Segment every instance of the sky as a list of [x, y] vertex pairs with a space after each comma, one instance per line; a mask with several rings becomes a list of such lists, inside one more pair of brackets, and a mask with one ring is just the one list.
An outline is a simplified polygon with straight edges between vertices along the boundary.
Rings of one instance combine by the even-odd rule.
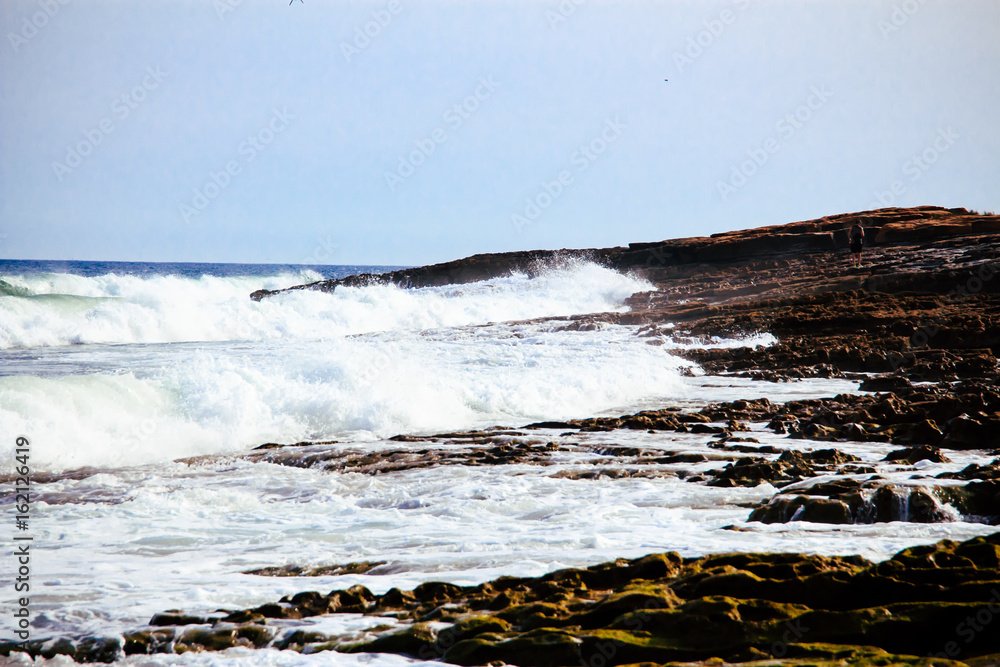
[[600, 247], [700, 235], [890, 206], [937, 205], [1000, 212], [1000, 4], [994, 0], [725, 0], [718, 2], [563, 0], [374, 0], [2, 0], [0, 15], [0, 259], [37, 259], [417, 265], [512, 249]]

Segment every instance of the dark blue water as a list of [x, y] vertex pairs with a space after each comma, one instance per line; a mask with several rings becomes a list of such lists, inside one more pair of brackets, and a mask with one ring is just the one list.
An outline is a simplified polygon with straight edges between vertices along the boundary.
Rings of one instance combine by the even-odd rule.
[[132, 262], [41, 260], [14, 260], [0, 259], [0, 277], [12, 275], [34, 275], [52, 273], [62, 273], [90, 277], [112, 274], [144, 277], [169, 275], [192, 278], [198, 278], [204, 275], [223, 277], [268, 277], [306, 270], [314, 270], [326, 279], [335, 279], [361, 273], [382, 273], [406, 267], [391, 266], [272, 264]]

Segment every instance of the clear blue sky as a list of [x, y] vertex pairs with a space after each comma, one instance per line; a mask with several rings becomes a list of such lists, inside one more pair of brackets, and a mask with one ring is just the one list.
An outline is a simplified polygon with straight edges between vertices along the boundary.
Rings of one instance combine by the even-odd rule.
[[260, 0], [4, 0], [0, 6], [0, 128], [0, 258], [420, 264], [513, 249], [609, 246], [785, 222], [879, 206], [932, 204], [1000, 211], [1000, 4], [994, 0], [856, 0], [683, 2], [570, 0], [541, 2], [402, 0], [368, 2]]

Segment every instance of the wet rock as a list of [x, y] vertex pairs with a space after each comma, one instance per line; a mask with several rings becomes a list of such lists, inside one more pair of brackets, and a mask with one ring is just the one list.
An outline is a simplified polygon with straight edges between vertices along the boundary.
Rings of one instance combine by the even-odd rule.
[[893, 444], [912, 445], [938, 445], [947, 446], [943, 441], [944, 435], [934, 421], [925, 419], [914, 423], [907, 423], [899, 424], [887, 431], [890, 435]]
[[395, 587], [390, 589], [384, 594], [376, 598], [374, 605], [370, 609], [371, 612], [382, 612], [392, 610], [398, 610], [407, 608], [417, 603], [416, 597], [410, 592], [405, 592]]
[[[872, 269], [855, 270], [846, 259], [846, 232], [859, 214], [843, 214], [817, 219], [691, 238], [629, 244], [627, 248], [519, 251], [476, 255], [455, 261], [379, 274], [363, 274], [272, 291], [259, 289], [250, 296], [257, 301], [283, 291], [306, 289], [332, 291], [341, 286], [384, 284], [419, 287], [466, 283], [507, 275], [514, 270], [535, 275], [539, 266], [557, 266], [576, 259], [588, 259], [623, 272], [637, 272], [662, 287], [657, 292], [634, 295], [627, 301], [631, 312], [617, 314], [617, 321], [646, 325], [709, 317], [713, 303], [732, 303], [784, 297], [797, 292], [810, 292], [818, 296], [858, 289], [881, 295], [919, 291], [946, 294], [963, 278], [962, 270], [984, 257], [989, 259], [991, 235], [998, 224], [997, 216], [975, 216], [966, 211], [933, 207], [918, 207], [909, 209], [882, 209], [864, 212], [871, 238], [884, 240], [865, 250], [867, 266], [891, 266], [892, 270], [870, 275]], [[567, 329], [592, 330], [607, 320], [590, 315], [568, 318]], [[651, 319], [648, 314], [680, 299], [674, 318]], [[864, 318], [865, 312], [856, 310], [831, 321], [841, 327]], [[823, 326], [824, 317], [800, 317], [800, 326]], [[704, 332], [677, 330], [669, 335], [698, 339]], [[984, 290], [994, 291], [993, 281], [985, 281]], [[752, 324], [752, 318], [744, 317], [743, 325]]]
[[42, 642], [40, 648], [40, 655], [47, 659], [51, 659], [58, 655], [63, 655], [71, 657], [75, 656], [77, 651], [76, 643], [67, 638], [59, 638], [54, 641], [46, 642]]
[[723, 427], [710, 425], [701, 423], [696, 423], [689, 426], [689, 432], [697, 434], [715, 434], [726, 433], [727, 429]]
[[235, 623], [262, 622], [266, 622], [266, 617], [258, 611], [254, 610], [240, 610], [229, 614], [222, 619], [224, 622]]
[[453, 584], [442, 582], [429, 582], [420, 585], [413, 590], [413, 596], [418, 600], [425, 602], [435, 602], [446, 601], [456, 596], [461, 593], [461, 589]]
[[996, 459], [989, 465], [970, 464], [960, 471], [956, 472], [946, 472], [936, 476], [942, 479], [977, 480], [993, 480], [1000, 479], [1000, 459]]
[[624, 590], [612, 594], [584, 612], [575, 614], [567, 619], [567, 624], [579, 626], [586, 629], [602, 627], [622, 616], [639, 610], [668, 609], [681, 605], [683, 601], [668, 587], [645, 584], [628, 586]]
[[178, 626], [196, 624], [206, 624], [210, 622], [206, 617], [197, 616], [185, 614], [177, 610], [168, 610], [166, 612], [155, 614], [148, 623], [152, 626]]
[[797, 430], [791, 433], [790, 437], [797, 438], [805, 438], [824, 441], [835, 441], [839, 438], [838, 430], [835, 428], [815, 423], [807, 423]]
[[960, 487], [943, 487], [937, 493], [959, 512], [968, 518], [992, 525], [1000, 525], [1000, 481], [992, 479], [984, 481], [974, 481]]
[[118, 659], [123, 653], [123, 647], [119, 638], [113, 637], [86, 637], [76, 643], [76, 653], [72, 656], [76, 662], [92, 662], [111, 663]]
[[895, 375], [881, 375], [865, 379], [859, 386], [859, 391], [884, 392], [892, 392], [913, 387], [911, 383], [906, 377]]
[[947, 463], [951, 460], [943, 455], [939, 449], [926, 445], [921, 446], [901, 449], [888, 453], [883, 460], [888, 461], [912, 464], [922, 460], [928, 460], [937, 463]]
[[756, 454], [775, 454], [781, 451], [771, 445], [757, 446], [731, 443], [742, 443], [747, 442], [760, 443], [756, 438], [736, 438], [724, 437], [717, 441], [708, 443], [708, 446], [715, 449], [719, 449], [741, 453]]
[[862, 460], [854, 455], [848, 454], [836, 449], [821, 449], [802, 453], [803, 458], [813, 464], [822, 464], [828, 466], [839, 466], [851, 462], [856, 462]]
[[[345, 590], [332, 592], [327, 596], [330, 601], [329, 606], [339, 612], [344, 613], [364, 613], [375, 603], [376, 597], [370, 590], [361, 585], [355, 585]], [[293, 596], [292, 601], [296, 600]]]
[[36, 640], [24, 642], [0, 642], [0, 656], [8, 657], [17, 652], [26, 653], [30, 656], [52, 659], [58, 656], [66, 656], [79, 663], [112, 663], [124, 655], [121, 640], [116, 637], [96, 637], [88, 636], [74, 640], [67, 638], [59, 638], [48, 640]]
[[332, 639], [330, 636], [320, 632], [300, 629], [289, 633], [278, 641], [274, 642], [273, 647], [279, 650], [291, 650], [302, 651], [307, 646], [311, 644], [320, 644], [328, 642]]
[[237, 636], [235, 627], [222, 627], [224, 628], [194, 629], [185, 631], [178, 639], [174, 648], [175, 652], [181, 653], [189, 651], [220, 651], [237, 646]]
[[768, 524], [773, 523], [782, 523], [792, 521], [802, 521], [833, 524], [850, 524], [854, 522], [850, 507], [841, 500], [800, 495], [793, 497], [777, 497], [766, 505], [753, 511], [747, 521], [757, 521]]
[[855, 479], [846, 478], [829, 481], [816, 483], [796, 489], [796, 492], [801, 494], [834, 497], [849, 493], [858, 492], [863, 486], [863, 482]]
[[[784, 664], [832, 665], [849, 658], [856, 664], [898, 664], [885, 657], [904, 652], [933, 653], [955, 637], [954, 628], [967, 618], [1000, 603], [1000, 533], [959, 543], [950, 541], [907, 549], [876, 565], [858, 557], [829, 557], [795, 554], [721, 554], [685, 559], [671, 553], [553, 572], [540, 578], [504, 577], [474, 587], [431, 584], [411, 594], [397, 591], [374, 597], [372, 610], [398, 605], [406, 618], [434, 615], [437, 623], [418, 622], [354, 644], [337, 645], [321, 634], [302, 629], [291, 632], [273, 646], [288, 650], [338, 650], [350, 652], [386, 652], [465, 665], [505, 663], [549, 667], [585, 663], [601, 655], [609, 667], [644, 662], [662, 664], [675, 660], [743, 662], [780, 643]], [[174, 651], [203, 651], [266, 645], [273, 638], [267, 625], [219, 623], [210, 628], [182, 626]], [[170, 651], [169, 627], [125, 634], [135, 653], [151, 653], [154, 645]], [[980, 632], [961, 648], [963, 660], [1000, 652], [1000, 633]], [[801, 499], [825, 501], [797, 509], [842, 518], [844, 505], [802, 493]], [[79, 660], [80, 642], [60, 645]], [[115, 640], [110, 640], [100, 657], [114, 659]], [[503, 594], [509, 602], [490, 612], [490, 602]], [[32, 655], [41, 655], [41, 642], [29, 645]], [[160, 633], [156, 642], [141, 633]], [[794, 655], [804, 662], [787, 662]]]
[[663, 464], [684, 463], [697, 463], [709, 460], [709, 458], [703, 454], [691, 453], [685, 453], [653, 458], [648, 461], [651, 463]]
[[568, 632], [547, 628], [540, 628], [519, 634], [509, 639], [505, 638], [482, 636], [456, 643], [444, 656], [445, 661], [461, 665], [477, 665], [500, 661], [505, 663], [522, 665], [526, 667], [555, 667], [580, 664], [581, 659], [580, 648], [582, 640]]
[[776, 486], [781, 486], [796, 482], [806, 477], [814, 476], [817, 472], [800, 452], [785, 450], [775, 462], [760, 458], [744, 457], [714, 473], [713, 479], [707, 483], [711, 486], [756, 486], [763, 482], [768, 482]]
[[419, 623], [401, 630], [390, 632], [368, 642], [346, 646], [341, 649], [345, 652], [390, 653], [405, 655], [426, 660], [438, 657], [440, 652], [435, 649], [435, 644], [437, 633], [430, 624]]
[[976, 494], [958, 487], [910, 487], [885, 485], [877, 481], [861, 483], [851, 480], [839, 480], [834, 482], [816, 484], [799, 491], [797, 495], [780, 493], [752, 511], [747, 520], [765, 523], [782, 523], [792, 521], [807, 521], [836, 524], [851, 523], [861, 524], [900, 521], [919, 523], [938, 523], [959, 520], [959, 514], [974, 514], [971, 510], [973, 503], [977, 512], [987, 512], [997, 509], [981, 494]]
[[837, 438], [852, 441], [866, 442], [871, 439], [872, 434], [867, 431], [865, 427], [861, 424], [851, 422], [841, 426], [837, 433]]
[[142, 630], [127, 632], [123, 635], [124, 641], [124, 651], [126, 655], [162, 653], [172, 652], [172, 648], [176, 635], [175, 628], [162, 628], [154, 630]]
[[[363, 574], [368, 573], [377, 568], [387, 564], [387, 561], [362, 561], [337, 565], [321, 566], [311, 568], [299, 566], [292, 566], [268, 567], [242, 572], [245, 574], [263, 576], [294, 577], [305, 576], [334, 576], [350, 574]], [[178, 625], [181, 623], [160, 623], [164, 625]], [[151, 625], [158, 624], [151, 621]]]
[[505, 633], [511, 630], [511, 625], [502, 619], [494, 616], [486, 615], [475, 615], [461, 620], [449, 629], [450, 634], [454, 636], [457, 642], [463, 640], [485, 633]]
[[953, 449], [983, 449], [995, 447], [1000, 444], [1000, 419], [993, 418], [978, 420], [974, 419], [967, 414], [962, 414], [948, 421], [941, 442], [941, 446]]

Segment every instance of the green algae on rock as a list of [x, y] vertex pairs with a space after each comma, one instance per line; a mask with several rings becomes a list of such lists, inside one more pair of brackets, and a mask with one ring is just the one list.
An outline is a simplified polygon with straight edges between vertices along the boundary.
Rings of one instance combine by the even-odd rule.
[[[384, 652], [468, 666], [503, 662], [524, 667], [611, 667], [634, 665], [922, 665], [983, 666], [996, 663], [1000, 655], [1000, 541], [999, 533], [962, 542], [947, 541], [905, 549], [886, 561], [874, 564], [860, 557], [828, 557], [819, 555], [732, 553], [684, 559], [674, 552], [556, 571], [541, 577], [504, 577], [476, 586], [458, 586], [444, 582], [428, 582], [407, 593], [393, 589], [380, 597], [360, 586], [327, 594], [305, 592], [218, 619], [172, 612], [154, 617], [159, 624], [125, 633], [124, 638], [87, 638], [0, 644], [0, 655], [23, 649], [33, 656], [67, 655], [78, 661], [111, 661], [120, 655], [222, 650], [237, 646], [301, 651]], [[283, 632], [271, 622], [334, 613], [358, 613], [392, 617], [406, 626], [374, 628], [362, 640], [347, 640], [297, 628]], [[173, 618], [178, 626], [162, 625]]]

